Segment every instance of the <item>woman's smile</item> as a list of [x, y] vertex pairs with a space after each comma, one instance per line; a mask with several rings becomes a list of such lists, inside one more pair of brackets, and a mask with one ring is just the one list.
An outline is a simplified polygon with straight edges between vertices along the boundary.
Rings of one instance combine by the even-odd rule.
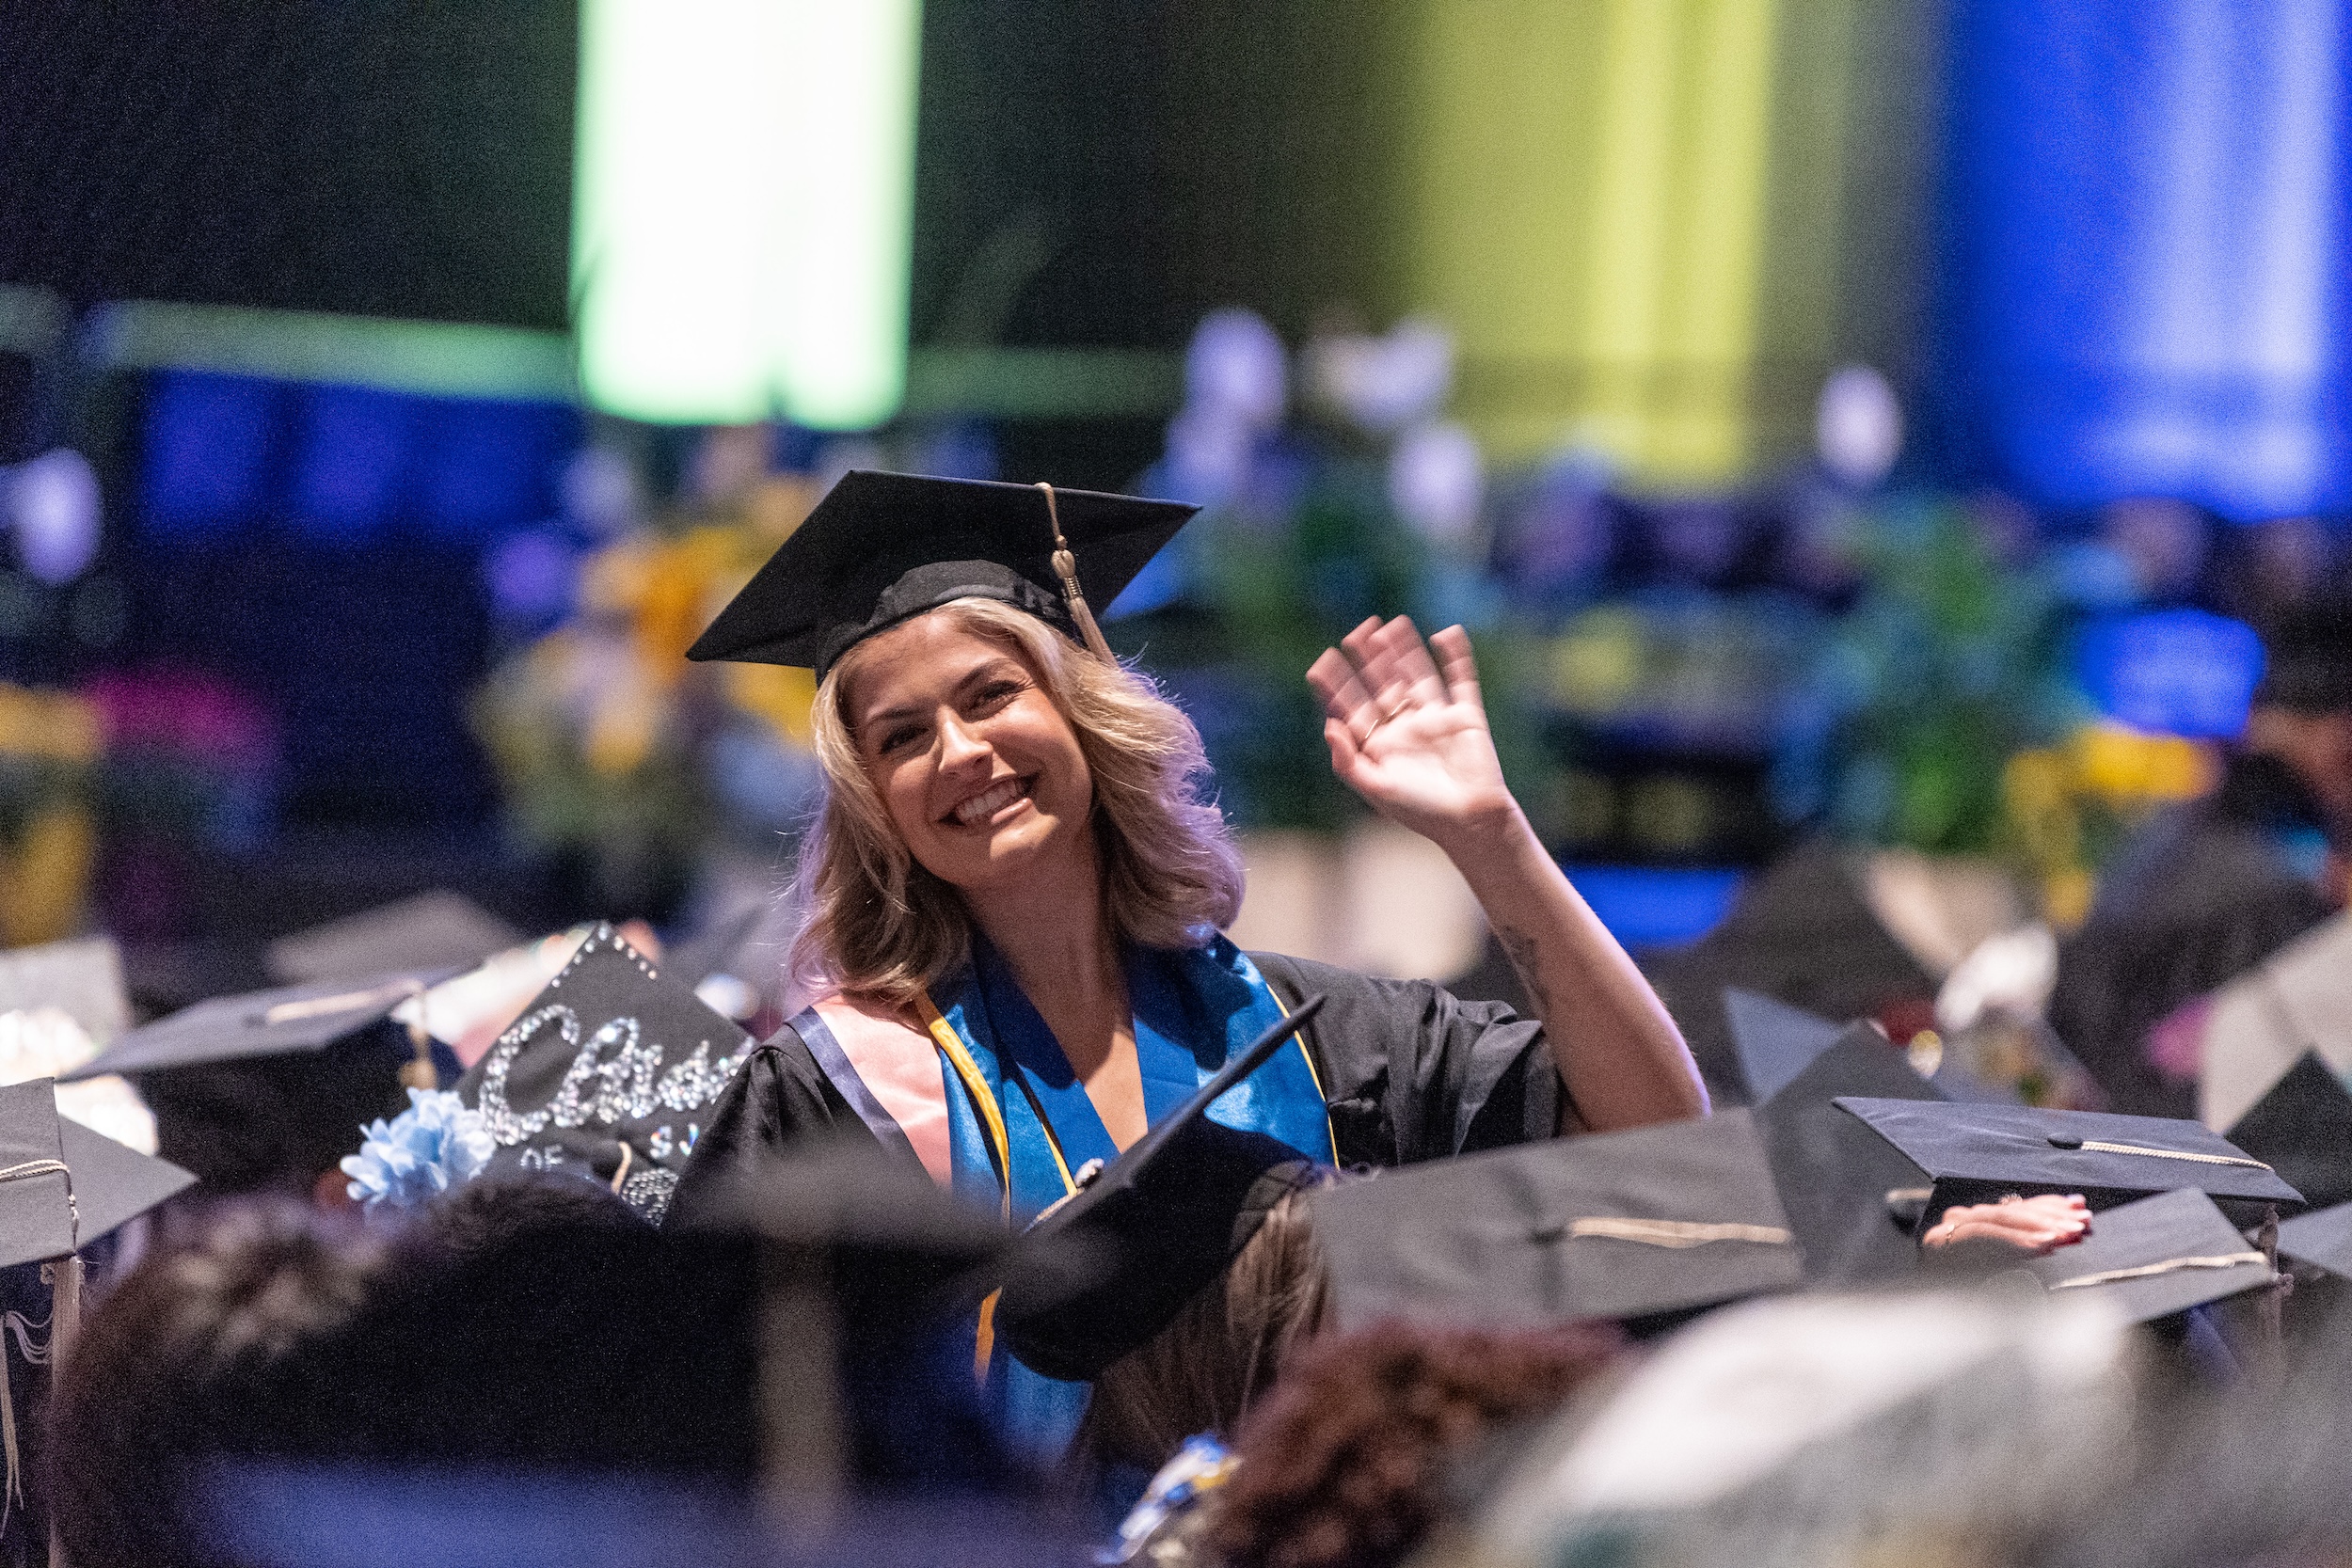
[[1009, 820], [1014, 810], [1026, 807], [1035, 778], [1008, 776], [961, 801], [940, 819], [944, 824], [961, 827], [995, 826], [999, 819]]
[[970, 892], [1036, 873], [1040, 854], [1091, 853], [1092, 777], [1073, 731], [1019, 653], [933, 612], [875, 637], [857, 652], [850, 705], [858, 749], [888, 815], [915, 862], [952, 886]]

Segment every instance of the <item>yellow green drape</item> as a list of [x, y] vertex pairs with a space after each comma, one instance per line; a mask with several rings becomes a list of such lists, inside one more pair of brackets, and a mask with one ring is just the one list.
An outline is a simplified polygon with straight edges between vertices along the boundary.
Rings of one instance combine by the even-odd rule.
[[1851, 156], [1857, 138], [1878, 131], [1854, 116], [1857, 76], [1885, 70], [1883, 15], [1852, 0], [1389, 0], [1386, 73], [1394, 86], [1388, 239], [1391, 304], [1450, 324], [1465, 359], [1461, 411], [1495, 454], [1525, 458], [1576, 440], [1612, 452], [1640, 479], [1662, 484], [1722, 483], [1776, 456], [1803, 433], [1820, 370], [1845, 347], [1846, 234], [1858, 194], [1853, 174], [1885, 163]]

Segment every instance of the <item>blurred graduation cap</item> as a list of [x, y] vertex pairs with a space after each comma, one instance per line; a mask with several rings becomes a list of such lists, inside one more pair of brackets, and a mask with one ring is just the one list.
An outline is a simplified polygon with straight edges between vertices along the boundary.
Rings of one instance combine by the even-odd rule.
[[2352, 1201], [2352, 1094], [2315, 1052], [2306, 1052], [2227, 1132], [2230, 1141], [2272, 1167], [2315, 1208]]
[[437, 888], [273, 941], [263, 956], [270, 977], [285, 985], [335, 980], [395, 970], [415, 972], [461, 971], [525, 941], [522, 934], [461, 894]]
[[[689, 659], [757, 662], [813, 668], [820, 678], [841, 655], [862, 639], [961, 597], [981, 597], [1010, 604], [1083, 641], [1093, 627], [1086, 604], [1107, 606], [1198, 509], [1185, 504], [1076, 490], [855, 470], [844, 476], [687, 652]], [[1074, 580], [1084, 596], [1070, 593], [1057, 568], [1057, 550], [1075, 557]]]
[[1804, 1281], [1800, 1252], [1749, 1113], [1733, 1109], [1705, 1119], [1539, 1143], [1408, 1167], [1320, 1192], [1311, 1201], [1315, 1238], [1329, 1265], [1334, 1304], [1343, 1329], [1394, 1316], [1472, 1324], [1519, 1325], [1577, 1319], [1643, 1320], [1796, 1286]]
[[485, 1173], [523, 1172], [580, 1176], [609, 1184], [640, 1213], [657, 1222], [662, 1217], [709, 1107], [748, 1057], [754, 1041], [740, 1026], [707, 1006], [688, 985], [637, 951], [608, 922], [591, 931], [568, 962], [456, 1085], [462, 1100], [484, 1113], [499, 1148]]
[[2132, 1322], [2149, 1322], [2273, 1283], [2275, 1276], [2265, 1253], [2254, 1248], [2203, 1192], [2182, 1188], [2102, 1212], [2085, 1240], [2012, 1264], [2036, 1277], [2052, 1294], [2078, 1295], [2108, 1304]]
[[442, 976], [433, 972], [400, 971], [337, 982], [321, 982], [205, 1001], [128, 1033], [107, 1051], [65, 1078], [70, 1082], [106, 1073], [132, 1074], [322, 1052], [374, 1030], [398, 1038], [406, 1056], [430, 1049], [390, 1020], [392, 1012]]
[[2278, 1246], [2281, 1256], [2317, 1267], [2342, 1279], [2352, 1280], [2352, 1201], [2282, 1220], [2279, 1229]]
[[[1931, 1184], [1926, 1173], [1904, 1153], [1836, 1103], [1839, 1096], [1942, 1102], [1944, 1092], [1915, 1071], [1903, 1053], [1866, 1023], [1846, 1028], [1754, 1113], [1784, 1208], [1802, 1245], [1809, 1279], [1853, 1284], [1897, 1277], [1915, 1272], [1919, 1261], [1912, 1226]], [[1801, 1014], [1782, 1026], [1793, 1033], [1818, 1022]]]
[[193, 1184], [194, 1177], [169, 1163], [143, 1155], [57, 1115], [51, 1081], [43, 1079], [0, 1088], [0, 1269], [58, 1259], [90, 1245]]
[[1875, 1016], [1893, 1002], [1931, 1006], [1937, 987], [1925, 969], [1877, 916], [1845, 851], [1818, 841], [1797, 847], [1744, 886], [1728, 917], [1707, 936], [1684, 948], [1645, 956], [1642, 965], [1680, 1025], [1717, 1103], [1755, 1103], [1772, 1091], [1747, 1083], [1724, 992], [1734, 987], [1831, 1020]]
[[1325, 998], [1314, 995], [1230, 1060], [1184, 1103], [1068, 1198], [1038, 1219], [1024, 1238], [1025, 1248], [1044, 1243], [1100, 1259], [1092, 1281], [1078, 1285], [1065, 1272], [1049, 1267], [1009, 1277], [994, 1312], [994, 1331], [1010, 1353], [1041, 1374], [1069, 1380], [1089, 1379], [1163, 1329], [1198, 1292], [1215, 1281], [1257, 1231], [1276, 1203], [1308, 1180], [1315, 1167], [1308, 1156], [1268, 1135], [1227, 1127], [1207, 1116], [1213, 1103], [1256, 1070], [1321, 1009]]
[[1836, 1023], [1756, 992], [1734, 987], [1724, 990], [1724, 1006], [1743, 1074], [1757, 1102], [1768, 1101], [1800, 1074], [1821, 1053], [1839, 1039], [1844, 1032]]
[[2352, 913], [2339, 914], [2295, 939], [2214, 992], [2201, 1020], [2201, 1067], [2198, 1092], [2200, 1118], [2214, 1126], [2233, 1126], [2306, 1052], [2316, 1052], [2324, 1064], [2340, 1072], [2352, 1071]]
[[2191, 1121], [1991, 1103], [1940, 1103], [1907, 1099], [1840, 1097], [1835, 1102], [1863, 1121], [1921, 1168], [1934, 1184], [1921, 1219], [1929, 1225], [1948, 1206], [1995, 1200], [2008, 1193], [2080, 1193], [2097, 1212], [2159, 1192], [2190, 1187], [2257, 1214], [2264, 1205], [2301, 1205], [2300, 1194], [2269, 1166], [2200, 1124]]
[[226, 1193], [269, 1189], [303, 1194], [356, 1145], [358, 1126], [403, 1108], [406, 1085], [428, 1086], [456, 1077], [456, 1059], [420, 1024], [398, 1022], [391, 1015], [437, 976], [404, 972], [212, 999], [127, 1033], [91, 1061], [62, 1076], [68, 1085], [107, 1074], [133, 1075], [156, 1117], [158, 1152], [195, 1172], [209, 1189]]

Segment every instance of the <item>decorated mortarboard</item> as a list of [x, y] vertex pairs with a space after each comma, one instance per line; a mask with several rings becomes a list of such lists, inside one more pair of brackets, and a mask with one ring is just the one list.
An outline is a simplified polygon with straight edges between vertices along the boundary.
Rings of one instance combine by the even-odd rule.
[[2204, 1193], [2185, 1188], [2140, 1199], [2099, 1213], [2087, 1238], [2013, 1265], [2035, 1276], [2051, 1293], [2106, 1302], [2131, 1322], [2148, 1322], [2275, 1282], [2267, 1255], [2253, 1247]]
[[2228, 1132], [2230, 1141], [2272, 1167], [2316, 1208], [2352, 1201], [2352, 1094], [2316, 1053], [2307, 1051]]
[[1079, 1173], [1080, 1190], [1032, 1223], [1024, 1246], [1057, 1247], [1100, 1260], [1092, 1279], [1078, 1283], [1053, 1267], [1020, 1270], [1009, 1275], [993, 1313], [994, 1333], [1010, 1353], [1038, 1372], [1061, 1379], [1088, 1380], [1161, 1331], [1197, 1293], [1213, 1282], [1257, 1231], [1276, 1203], [1301, 1184], [1313, 1162], [1270, 1135], [1227, 1127], [1208, 1116], [1212, 1104], [1257, 1069], [1322, 1008], [1324, 997], [1312, 996], [1229, 1061], [1177, 1109], [1096, 1174]]
[[1847, 1028], [1754, 1113], [1784, 1206], [1804, 1252], [1809, 1278], [1852, 1284], [1898, 1277], [1915, 1271], [1917, 1260], [1911, 1223], [1928, 1196], [1931, 1181], [1918, 1165], [1836, 1103], [1839, 1096], [1865, 1096], [1881, 1100], [1941, 1101], [1946, 1096], [1914, 1069], [1902, 1053], [1866, 1023]]
[[319, 1052], [373, 1031], [381, 1031], [387, 1049], [421, 1057], [431, 1050], [429, 1032], [390, 1022], [391, 1013], [442, 976], [434, 973], [400, 972], [336, 982], [323, 982], [204, 1001], [120, 1037], [110, 1049], [64, 1077], [67, 1083], [109, 1073], [134, 1074]]
[[1835, 1102], [1862, 1120], [1921, 1168], [1934, 1185], [1922, 1218], [1929, 1224], [1948, 1206], [1995, 1200], [2006, 1194], [2081, 1194], [2096, 1212], [2155, 1193], [2194, 1187], [2231, 1206], [2301, 1205], [2300, 1194], [2269, 1166], [2202, 1125], [2191, 1121], [1993, 1103], [1947, 1103], [1888, 1098], [1841, 1097]]
[[445, 890], [431, 890], [271, 942], [263, 957], [271, 977], [287, 984], [334, 980], [393, 970], [419, 972], [463, 971], [493, 955], [522, 943], [523, 935], [462, 895]]
[[457, 1084], [462, 1100], [484, 1114], [498, 1148], [485, 1175], [518, 1171], [583, 1177], [607, 1183], [647, 1219], [660, 1221], [712, 1104], [749, 1055], [755, 1042], [741, 1027], [705, 1006], [690, 987], [634, 948], [607, 923], [590, 932], [571, 959]]
[[1089, 605], [1106, 606], [1198, 509], [1187, 504], [1076, 490], [858, 470], [845, 475], [696, 641], [687, 657], [813, 668], [820, 677], [856, 641], [963, 596], [993, 599], [1018, 607], [1078, 641], [1098, 641]]
[[1749, 1113], [1733, 1109], [1704, 1119], [1549, 1141], [1409, 1167], [1321, 1191], [1311, 1200], [1313, 1233], [1329, 1267], [1334, 1306], [1343, 1330], [1394, 1316], [1468, 1324], [1515, 1326], [1581, 1319], [1641, 1320], [1797, 1286], [1804, 1277], [1800, 1252]]

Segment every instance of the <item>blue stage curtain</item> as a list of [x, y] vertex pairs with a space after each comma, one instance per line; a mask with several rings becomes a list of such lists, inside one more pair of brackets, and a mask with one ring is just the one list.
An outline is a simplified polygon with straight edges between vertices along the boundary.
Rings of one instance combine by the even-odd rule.
[[2352, 374], [2352, 225], [2346, 224], [2347, 56], [2352, 55], [2352, 14], [2337, 0], [1954, 0], [1951, 14], [1938, 381], [1958, 464], [2049, 504], [2090, 504], [2134, 495], [2177, 496], [2242, 520], [2338, 508], [2352, 500], [2352, 433], [2347, 433], [2347, 377]]

